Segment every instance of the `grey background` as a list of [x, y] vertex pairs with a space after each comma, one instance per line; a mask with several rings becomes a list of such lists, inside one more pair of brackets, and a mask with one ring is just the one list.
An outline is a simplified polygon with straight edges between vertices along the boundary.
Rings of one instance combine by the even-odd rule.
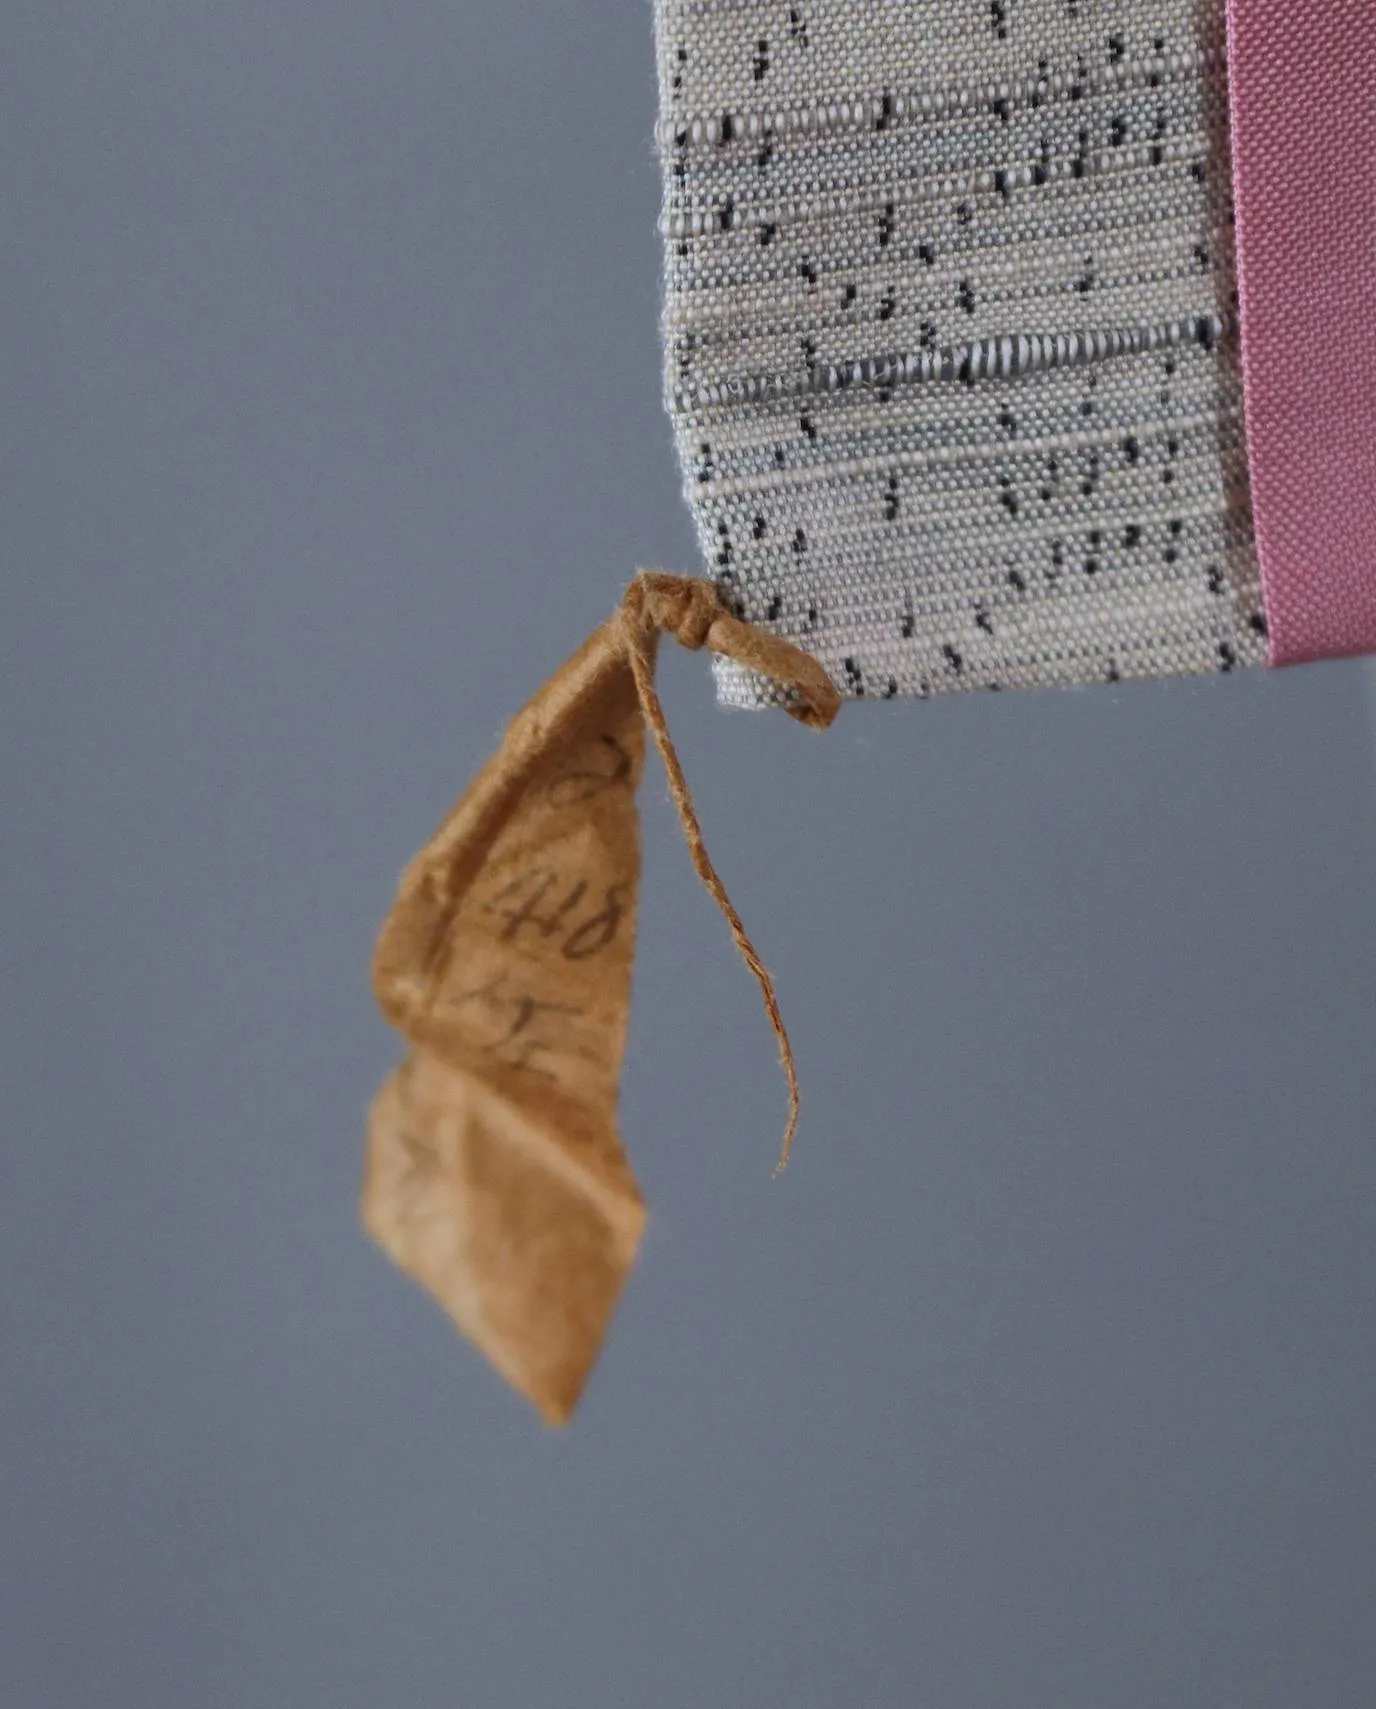
[[575, 1428], [548, 1435], [360, 1235], [354, 1217], [364, 1105], [396, 1054], [366, 989], [368, 947], [399, 867], [487, 752], [508, 713], [608, 609], [636, 562], [693, 564], [659, 393], [651, 33], [643, 3], [8, 0], [3, 17], [3, 674], [4, 1109], [0, 1225], [0, 1702], [8, 1709], [697, 1709], [919, 1704], [937, 1709], [1360, 1705], [1376, 1695], [1373, 1257], [1376, 833], [1371, 706], [1362, 665], [1154, 687], [849, 709], [830, 736], [714, 708], [702, 660], [666, 656], [663, 691], [715, 854], [779, 980], [808, 1096], [794, 1170], [770, 1181], [784, 1101], [757, 996], [690, 870], [656, 773], [646, 790], [648, 876], [623, 1125], [653, 1213], [645, 1251]]

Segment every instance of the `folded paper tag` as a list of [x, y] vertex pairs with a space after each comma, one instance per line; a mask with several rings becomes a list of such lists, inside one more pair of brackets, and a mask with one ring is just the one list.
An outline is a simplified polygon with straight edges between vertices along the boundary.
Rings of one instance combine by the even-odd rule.
[[637, 805], [647, 722], [662, 757], [696, 869], [718, 903], [763, 992], [788, 1079], [791, 1106], [782, 1163], [796, 1127], [798, 1096], [793, 1060], [770, 980], [711, 864], [653, 683], [657, 638], [666, 631], [691, 650], [704, 647], [778, 683], [790, 714], [818, 729], [834, 718], [841, 698], [823, 668], [802, 651], [735, 618], [706, 581], [642, 572], [618, 609], [515, 717], [499, 750], [405, 873], [374, 953], [374, 985], [380, 1005], [411, 1051], [373, 1103], [362, 1206], [365, 1225], [398, 1265], [427, 1287], [498, 1369], [552, 1424], [568, 1421], [594, 1361], [642, 1232], [645, 1211], [616, 1130], [616, 1105], [626, 1029], [640, 863]]

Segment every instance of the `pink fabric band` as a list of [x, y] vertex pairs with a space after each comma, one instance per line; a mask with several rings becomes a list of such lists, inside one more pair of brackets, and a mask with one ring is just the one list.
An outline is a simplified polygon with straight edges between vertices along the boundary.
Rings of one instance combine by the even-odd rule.
[[1278, 665], [1376, 650], [1376, 0], [1228, 0], [1232, 142], [1248, 450], [1254, 521], [1270, 640], [1270, 663]]

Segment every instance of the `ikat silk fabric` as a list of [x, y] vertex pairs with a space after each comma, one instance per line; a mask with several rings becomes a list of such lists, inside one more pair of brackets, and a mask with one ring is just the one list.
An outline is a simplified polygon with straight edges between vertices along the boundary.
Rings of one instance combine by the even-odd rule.
[[[881, 698], [1226, 671], [1267, 660], [1267, 618], [1249, 492], [1229, 124], [1224, 0], [657, 0], [658, 151], [663, 173], [665, 391], [701, 552], [732, 609], [814, 654], [848, 696]], [[749, 707], [777, 699], [774, 686], [727, 661], [716, 666], [722, 700]], [[1376, 35], [1376, 0], [1349, 4]]]

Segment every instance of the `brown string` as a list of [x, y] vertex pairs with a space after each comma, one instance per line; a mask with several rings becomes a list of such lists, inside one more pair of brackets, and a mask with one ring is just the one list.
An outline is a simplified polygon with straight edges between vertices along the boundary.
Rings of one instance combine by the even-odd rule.
[[628, 589], [620, 608], [629, 659], [641, 705], [666, 771], [670, 793], [683, 829], [694, 868], [727, 921], [738, 949], [759, 985], [769, 1021], [777, 1040], [789, 1094], [789, 1114], [775, 1175], [787, 1166], [800, 1113], [800, 1092], [791, 1042], [781, 1014], [773, 979], [756, 950], [708, 854], [692, 799], [654, 683], [655, 652], [659, 633], [668, 633], [691, 651], [704, 647], [772, 679], [787, 691], [786, 710], [812, 728], [827, 728], [840, 708], [841, 696], [821, 666], [801, 650], [734, 617], [724, 606], [713, 584], [700, 579], [677, 577], [658, 572], [641, 572]]

